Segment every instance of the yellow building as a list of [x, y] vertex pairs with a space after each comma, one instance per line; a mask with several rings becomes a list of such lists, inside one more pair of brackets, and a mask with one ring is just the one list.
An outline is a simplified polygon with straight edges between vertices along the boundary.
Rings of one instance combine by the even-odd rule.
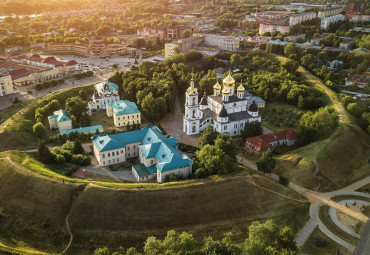
[[141, 113], [138, 109], [135, 103], [131, 102], [127, 100], [118, 100], [120, 101], [112, 102], [106, 105], [107, 116], [109, 117], [113, 117], [115, 126], [118, 127], [125, 127], [127, 126], [141, 124]]
[[2, 96], [14, 93], [13, 85], [12, 80], [10, 75], [2, 75], [4, 76], [0, 76], [0, 96]]

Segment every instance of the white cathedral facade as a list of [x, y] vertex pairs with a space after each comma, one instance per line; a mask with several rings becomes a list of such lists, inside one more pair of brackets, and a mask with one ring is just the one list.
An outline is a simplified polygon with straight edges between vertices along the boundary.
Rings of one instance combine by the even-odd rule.
[[226, 133], [232, 136], [240, 135], [245, 126], [245, 123], [255, 121], [261, 122], [261, 118], [258, 113], [258, 107], [252, 96], [246, 92], [242, 84], [241, 83], [235, 92], [235, 81], [230, 74], [223, 80], [223, 90], [218, 81], [213, 87], [214, 91], [213, 95], [208, 96], [204, 94], [199, 104], [198, 97], [198, 93], [197, 88], [194, 87], [194, 81], [192, 80], [189, 87], [186, 92], [185, 113], [183, 120], [183, 130], [186, 134], [191, 135], [198, 134], [208, 126], [212, 126], [214, 130], [220, 133]]

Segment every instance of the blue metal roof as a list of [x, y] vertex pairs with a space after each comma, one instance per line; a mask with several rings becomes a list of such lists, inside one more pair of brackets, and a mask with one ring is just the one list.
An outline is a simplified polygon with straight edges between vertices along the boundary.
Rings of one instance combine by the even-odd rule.
[[118, 93], [118, 85], [114, 83], [107, 81], [105, 81], [95, 85], [95, 88], [97, 92], [100, 92], [104, 90], [105, 84], [107, 85], [109, 90], [112, 92], [117, 91]]
[[95, 125], [97, 126], [80, 127], [80, 128], [65, 130], [60, 131], [61, 134], [65, 134], [68, 135], [73, 132], [81, 133], [96, 132], [96, 130], [103, 131], [103, 126], [101, 125]]
[[108, 103], [107, 106], [109, 106], [113, 107], [113, 112], [115, 116], [120, 116], [130, 114], [140, 113], [136, 104], [127, 100], [119, 100], [119, 101]]
[[60, 109], [60, 110], [54, 112], [54, 115], [49, 116], [48, 118], [51, 119], [57, 118], [57, 122], [71, 121], [71, 119], [68, 114], [64, 109]]
[[154, 126], [146, 127], [139, 130], [110, 135], [102, 134], [93, 136], [92, 140], [97, 149], [101, 152], [108, 151], [125, 147], [127, 144], [138, 143], [142, 143], [139, 148], [145, 158], [156, 158], [157, 162], [156, 168], [161, 171], [167, 171], [188, 166], [192, 164], [192, 162], [188, 156], [180, 152], [176, 147], [178, 144], [176, 138], [168, 138], [164, 137], [160, 130]]

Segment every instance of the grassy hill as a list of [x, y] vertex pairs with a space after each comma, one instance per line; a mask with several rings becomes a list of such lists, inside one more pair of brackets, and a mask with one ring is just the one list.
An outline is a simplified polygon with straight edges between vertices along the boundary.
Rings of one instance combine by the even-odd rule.
[[[245, 238], [248, 225], [254, 220], [261, 220], [272, 218], [282, 223], [291, 225], [296, 229], [302, 226], [308, 217], [308, 204], [291, 200], [252, 185], [247, 174], [223, 179], [215, 179], [186, 186], [137, 189], [106, 187], [96, 185], [67, 182], [64, 186], [58, 177], [41, 175], [8, 158], [1, 158], [0, 164], [0, 206], [2, 213], [0, 219], [0, 241], [10, 247], [19, 247], [19, 242], [25, 247], [33, 247], [46, 252], [61, 252], [69, 240], [65, 226], [65, 218], [69, 212], [69, 221], [74, 238], [69, 254], [89, 254], [94, 248], [107, 245], [111, 247], [140, 245], [149, 235], [164, 236], [168, 229], [185, 230], [191, 232], [200, 240], [209, 235], [220, 238], [224, 232], [233, 231], [240, 242]], [[302, 198], [288, 189], [261, 176], [253, 176], [256, 183], [264, 187], [297, 199]]]
[[279, 157], [277, 172], [289, 178], [293, 181], [308, 188], [313, 189], [317, 188], [319, 184], [318, 178], [314, 176], [315, 168], [313, 161], [318, 161], [319, 169], [317, 175], [326, 180], [325, 186], [329, 185], [329, 189], [334, 190], [347, 185], [370, 174], [369, 170], [370, 166], [368, 159], [370, 151], [370, 136], [359, 127], [354, 119], [344, 108], [341, 104], [338, 95], [323, 84], [321, 80], [300, 67], [299, 72], [307, 81], [325, 93], [329, 98], [327, 105], [333, 106], [337, 112], [339, 117], [339, 124], [332, 134], [329, 138], [312, 143], [308, 145], [292, 151]]

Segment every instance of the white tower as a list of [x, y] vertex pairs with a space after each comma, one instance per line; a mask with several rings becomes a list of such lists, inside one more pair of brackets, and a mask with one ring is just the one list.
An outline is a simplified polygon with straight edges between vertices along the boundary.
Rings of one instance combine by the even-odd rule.
[[183, 124], [183, 130], [186, 134], [190, 135], [197, 134], [199, 133], [199, 129], [201, 116], [199, 109], [197, 88], [194, 87], [194, 82], [193, 77], [190, 84], [190, 87], [186, 90], [185, 114]]
[[242, 81], [237, 89], [237, 96], [239, 99], [243, 99], [244, 97], [245, 88], [244, 87], [242, 84]]

